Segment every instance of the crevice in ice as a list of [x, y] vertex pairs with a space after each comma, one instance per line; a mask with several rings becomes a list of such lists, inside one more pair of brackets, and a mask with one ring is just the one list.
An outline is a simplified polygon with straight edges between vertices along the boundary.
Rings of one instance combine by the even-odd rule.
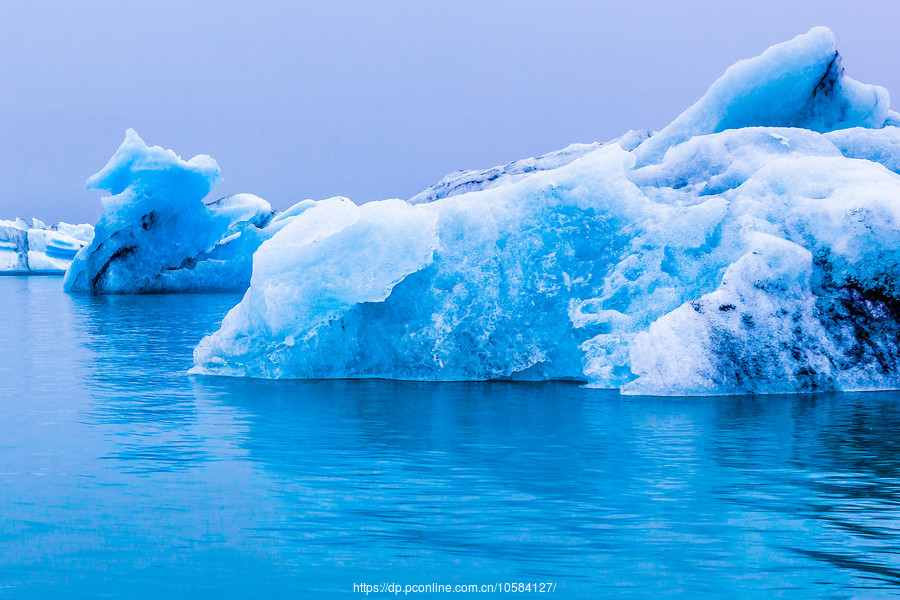
[[98, 270], [91, 280], [91, 289], [96, 289], [100, 287], [100, 283], [112, 264], [117, 260], [134, 254], [136, 246], [132, 245], [130, 246], [124, 246], [117, 248], [113, 254], [109, 258]]

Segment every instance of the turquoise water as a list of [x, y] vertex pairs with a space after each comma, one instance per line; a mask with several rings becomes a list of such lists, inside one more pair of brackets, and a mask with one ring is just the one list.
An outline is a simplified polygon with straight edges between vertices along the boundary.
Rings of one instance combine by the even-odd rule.
[[0, 598], [275, 598], [361, 597], [353, 583], [470, 584], [553, 582], [557, 598], [733, 597], [886, 597], [900, 593], [900, 394], [882, 393], [744, 398], [637, 398], [560, 383], [429, 384], [380, 381], [283, 382], [247, 381], [188, 376], [193, 346], [239, 298], [232, 295], [98, 297], [65, 295], [59, 278], [0, 278], [0, 382]]

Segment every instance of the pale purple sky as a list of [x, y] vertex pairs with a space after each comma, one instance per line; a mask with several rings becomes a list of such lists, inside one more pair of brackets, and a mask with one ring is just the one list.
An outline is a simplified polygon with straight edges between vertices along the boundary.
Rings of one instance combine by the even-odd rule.
[[610, 139], [632, 128], [661, 128], [699, 97], [728, 65], [821, 24], [835, 31], [848, 75], [861, 81], [883, 85], [900, 96], [900, 3], [760, 0], [754, 2], [641, 0], [614, 2], [563, 1], [418, 1], [240, 2], [187, 0], [50, 2], [0, 1], [0, 218], [37, 217], [47, 221], [94, 222], [100, 213], [99, 192], [84, 190], [84, 180], [104, 166], [131, 126], [149, 143], [173, 149], [185, 159], [202, 152], [216, 158], [226, 179], [210, 196], [252, 191], [282, 209], [302, 199], [345, 195], [358, 202], [413, 195], [454, 169], [487, 167], [582, 142]]

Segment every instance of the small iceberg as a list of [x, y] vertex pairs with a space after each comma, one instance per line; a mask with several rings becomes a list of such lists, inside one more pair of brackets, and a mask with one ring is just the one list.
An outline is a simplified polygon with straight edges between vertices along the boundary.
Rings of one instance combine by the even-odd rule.
[[270, 237], [306, 206], [303, 202], [279, 217], [266, 201], [252, 194], [238, 194], [207, 204], [203, 200], [222, 179], [216, 160], [203, 154], [185, 161], [172, 151], [156, 146], [147, 146], [134, 130], [128, 130], [124, 141], [105, 167], [87, 181], [87, 188], [107, 191], [112, 195], [102, 199], [102, 215], [96, 225], [93, 241], [78, 253], [65, 278], [65, 290], [77, 292], [108, 293], [140, 293], [242, 291], [249, 285], [253, 254], [262, 242]]
[[88, 245], [93, 237], [93, 227], [88, 224], [74, 225], [63, 222], [50, 227], [38, 219], [32, 219], [31, 224], [19, 218], [14, 221], [8, 220], [0, 220], [0, 275], [27, 275], [31, 274], [52, 275], [63, 275], [69, 267], [78, 252], [84, 247]]

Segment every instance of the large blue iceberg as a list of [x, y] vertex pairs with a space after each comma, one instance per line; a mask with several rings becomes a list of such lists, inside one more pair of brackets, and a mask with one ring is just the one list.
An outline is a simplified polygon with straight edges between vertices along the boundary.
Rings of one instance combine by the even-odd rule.
[[582, 146], [490, 171], [455, 173], [410, 201], [390, 200], [358, 206], [343, 198], [308, 204], [255, 252], [249, 290], [215, 333], [202, 340], [195, 352], [195, 373], [272, 378], [373, 377], [428, 380], [571, 379], [634, 394], [720, 394], [900, 388], [900, 133], [900, 115], [890, 110], [887, 91], [846, 78], [830, 30], [818, 28], [730, 68], [698, 102], [656, 135], [632, 133], [613, 143]]

